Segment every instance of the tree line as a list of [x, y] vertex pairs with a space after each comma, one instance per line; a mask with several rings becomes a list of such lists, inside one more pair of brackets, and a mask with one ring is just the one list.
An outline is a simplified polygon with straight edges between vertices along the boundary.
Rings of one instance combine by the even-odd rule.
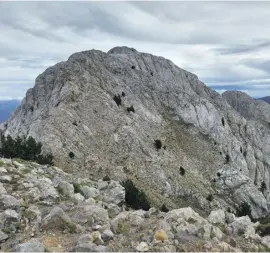
[[46, 164], [53, 165], [53, 158], [52, 154], [43, 155], [41, 154], [42, 148], [41, 150], [42, 146], [41, 142], [37, 142], [34, 138], [30, 136], [28, 138], [25, 136], [21, 137], [17, 136], [14, 140], [9, 134], [6, 138], [2, 133], [1, 136], [1, 140], [0, 155], [5, 158], [20, 158], [29, 161], [34, 161], [40, 164]]

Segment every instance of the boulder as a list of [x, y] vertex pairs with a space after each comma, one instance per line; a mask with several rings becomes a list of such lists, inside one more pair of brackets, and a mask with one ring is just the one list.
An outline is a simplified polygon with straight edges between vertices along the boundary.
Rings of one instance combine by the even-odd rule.
[[98, 225], [103, 225], [108, 223], [109, 222], [109, 218], [107, 210], [99, 206], [95, 205], [81, 205], [73, 207], [70, 211], [70, 215], [71, 219], [75, 222], [83, 225], [86, 224], [89, 226]]
[[219, 210], [215, 210], [211, 211], [211, 212], [207, 219], [210, 223], [214, 224], [218, 224], [223, 225], [225, 224], [225, 212], [221, 209], [217, 209]]
[[12, 179], [12, 177], [8, 175], [4, 175], [0, 176], [0, 182], [3, 183], [10, 183]]
[[61, 181], [58, 186], [58, 189], [60, 193], [61, 194], [66, 197], [70, 197], [69, 198], [73, 196], [74, 192], [74, 186], [71, 184], [65, 181]]
[[123, 186], [118, 182], [114, 181], [110, 181], [110, 183], [106, 186], [108, 187], [103, 188], [101, 192], [103, 196], [103, 201], [107, 203], [112, 203], [118, 205], [121, 203], [124, 203], [125, 199], [125, 190]]
[[78, 244], [78, 245], [74, 247], [72, 251], [75, 252], [108, 252], [108, 248], [106, 246], [98, 245], [98, 246], [95, 244], [90, 242], [86, 242], [84, 243]]
[[183, 236], [192, 235], [205, 239], [210, 239], [211, 235], [212, 226], [207, 220], [202, 217], [191, 208], [189, 207], [187, 208], [175, 209], [168, 212], [165, 217], [165, 221], [172, 227], [172, 232], [173, 230], [176, 237], [176, 238], [180, 238]]
[[249, 226], [254, 227], [254, 225], [251, 221], [249, 217], [250, 216], [243, 216], [235, 219], [235, 221], [230, 224], [229, 223], [228, 229], [229, 229], [231, 234], [236, 235], [245, 234]]
[[104, 242], [109, 242], [107, 241], [113, 240], [114, 235], [112, 231], [107, 229], [103, 231], [102, 234], [102, 238]]
[[21, 217], [16, 211], [9, 209], [6, 210], [2, 213], [0, 215], [0, 228], [10, 228], [10, 226], [14, 223], [18, 223], [20, 221], [20, 217]]
[[0, 244], [3, 240], [4, 242], [7, 238], [8, 239], [9, 236], [1, 230], [0, 231]]
[[79, 227], [74, 223], [71, 220], [67, 214], [59, 207], [54, 207], [50, 212], [42, 221], [41, 228], [45, 230], [51, 230], [55, 229], [62, 230], [66, 229], [73, 233], [79, 231]]
[[7, 173], [7, 171], [4, 167], [0, 167], [0, 175], [3, 175]]
[[77, 193], [73, 195], [73, 200], [75, 204], [79, 204], [83, 202], [85, 198], [79, 193]]
[[5, 188], [1, 182], [0, 184], [0, 197], [2, 195], [6, 195], [7, 193], [6, 189]]
[[85, 186], [83, 186], [80, 188], [82, 193], [85, 198], [95, 198], [99, 196], [100, 195], [100, 191], [98, 189], [84, 185]]
[[145, 242], [141, 242], [136, 248], [137, 251], [140, 252], [145, 252], [149, 251], [149, 247], [147, 243]]
[[0, 195], [0, 211], [2, 211], [10, 208], [11, 209], [16, 209], [23, 205], [23, 200], [19, 200], [14, 197], [10, 195]]
[[20, 244], [16, 246], [12, 249], [12, 252], [45, 252], [45, 248], [43, 244], [36, 239], [32, 239], [28, 241], [28, 242]]

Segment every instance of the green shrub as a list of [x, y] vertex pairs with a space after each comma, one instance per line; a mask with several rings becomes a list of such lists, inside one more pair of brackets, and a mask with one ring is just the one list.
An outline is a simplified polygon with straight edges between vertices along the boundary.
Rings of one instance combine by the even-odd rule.
[[162, 148], [162, 144], [161, 140], [157, 139], [156, 139], [154, 143], [155, 146], [157, 150], [161, 149]]
[[261, 236], [265, 236], [270, 234], [270, 223], [266, 223], [268, 224], [259, 224], [257, 228], [256, 229], [256, 233], [257, 233]]
[[207, 200], [210, 202], [212, 202], [214, 198], [212, 194], [210, 194], [206, 197], [206, 201]]
[[252, 219], [251, 211], [251, 207], [250, 206], [247, 202], [243, 202], [236, 210], [236, 216], [241, 217], [241, 216], [245, 216], [247, 215]]
[[70, 151], [69, 156], [72, 160], [75, 156], [76, 155], [72, 152], [71, 153]]
[[169, 212], [169, 210], [165, 204], [163, 204], [160, 210], [163, 212]]
[[122, 183], [122, 185], [125, 189], [126, 193], [125, 198], [126, 205], [134, 209], [141, 209], [146, 210], [146, 211], [150, 209], [150, 204], [144, 192], [138, 189], [137, 188], [131, 180], [126, 180], [126, 181]]
[[19, 158], [24, 160], [33, 161], [43, 164], [47, 164], [52, 165], [53, 163], [53, 158], [51, 154], [48, 154], [44, 156], [40, 154], [41, 152], [42, 145], [40, 142], [36, 142], [34, 138], [30, 136], [27, 139], [26, 136], [20, 137], [19, 136], [14, 139], [9, 135], [6, 137], [3, 135], [1, 135], [1, 144], [0, 153], [2, 157], [9, 158]]
[[181, 165], [180, 167], [180, 175], [183, 176], [185, 175], [185, 170]]

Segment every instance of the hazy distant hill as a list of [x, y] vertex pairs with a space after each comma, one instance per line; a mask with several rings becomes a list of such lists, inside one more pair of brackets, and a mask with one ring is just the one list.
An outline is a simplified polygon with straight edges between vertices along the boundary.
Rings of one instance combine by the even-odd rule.
[[266, 96], [268, 97], [263, 97], [258, 99], [258, 100], [262, 100], [270, 104], [270, 96]]
[[6, 101], [0, 101], [0, 123], [1, 123], [7, 120], [12, 114], [18, 106], [19, 106], [20, 102], [19, 100], [10, 100]]

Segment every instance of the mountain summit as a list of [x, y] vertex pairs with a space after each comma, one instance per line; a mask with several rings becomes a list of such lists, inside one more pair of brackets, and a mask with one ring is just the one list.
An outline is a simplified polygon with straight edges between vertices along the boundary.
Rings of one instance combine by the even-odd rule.
[[[257, 106], [253, 107], [254, 113], [242, 113], [226, 95], [221, 96], [201, 82], [196, 75], [179, 68], [169, 60], [126, 47], [115, 47], [107, 53], [96, 50], [84, 51], [71, 55], [66, 62], [60, 62], [37, 77], [35, 86], [28, 91], [20, 107], [2, 128], [6, 135], [30, 135], [43, 143], [44, 152], [51, 152], [57, 165], [76, 176], [102, 178], [106, 175], [117, 180], [131, 179], [139, 188], [144, 190], [153, 205], [160, 206], [164, 203], [169, 207], [191, 206], [200, 212], [207, 212], [215, 208], [230, 208], [235, 211], [241, 204], [246, 203], [251, 206], [253, 218], [259, 217], [269, 213], [270, 159], [270, 130], [266, 116], [257, 115]], [[270, 105], [265, 104], [265, 108], [270, 112]], [[247, 103], [254, 101], [248, 97]]]

